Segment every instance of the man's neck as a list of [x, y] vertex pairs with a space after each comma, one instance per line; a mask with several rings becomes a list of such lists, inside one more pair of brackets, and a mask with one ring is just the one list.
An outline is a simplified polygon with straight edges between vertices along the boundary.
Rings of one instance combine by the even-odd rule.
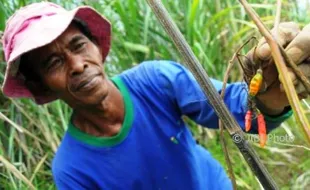
[[124, 120], [125, 112], [124, 100], [120, 92], [113, 83], [109, 81], [109, 92], [107, 96], [102, 100], [100, 104], [85, 108], [75, 109], [72, 120], [73, 124], [78, 128], [84, 132], [94, 136], [101, 136], [101, 137], [105, 136], [107, 137], [116, 135], [120, 131], [122, 124]]

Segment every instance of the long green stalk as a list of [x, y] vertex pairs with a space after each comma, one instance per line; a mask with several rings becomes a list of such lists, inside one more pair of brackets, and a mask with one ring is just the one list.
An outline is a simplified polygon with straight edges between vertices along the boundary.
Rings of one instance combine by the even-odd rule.
[[26, 185], [27, 184], [30, 189], [35, 190], [35, 188], [32, 184], [18, 169], [12, 164], [2, 156], [0, 154], [0, 162], [4, 164], [4, 165], [7, 169], [10, 172], [19, 179], [23, 181]]

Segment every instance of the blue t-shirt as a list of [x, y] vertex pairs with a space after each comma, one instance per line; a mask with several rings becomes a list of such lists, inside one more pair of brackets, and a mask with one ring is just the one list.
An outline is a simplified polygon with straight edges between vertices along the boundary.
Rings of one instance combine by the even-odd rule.
[[[58, 189], [77, 189], [134, 190], [183, 190], [232, 189], [232, 185], [223, 168], [205, 149], [196, 143], [190, 131], [180, 116], [185, 115], [201, 125], [211, 128], [218, 128], [218, 118], [213, 110], [190, 72], [181, 65], [170, 61], [147, 61], [113, 78], [114, 83], [120, 91], [123, 97], [125, 105], [125, 115], [124, 122], [120, 131], [115, 137], [95, 137], [82, 132], [71, 123], [54, 158], [52, 168], [54, 179]], [[244, 126], [244, 118], [246, 110], [247, 93], [243, 83], [228, 84], [226, 91], [225, 102], [242, 128]], [[269, 130], [276, 127], [291, 115], [290, 111], [289, 113], [275, 119], [267, 118], [267, 125]], [[212, 79], [215, 88], [220, 91], [222, 83]], [[255, 125], [252, 132], [256, 132]]]

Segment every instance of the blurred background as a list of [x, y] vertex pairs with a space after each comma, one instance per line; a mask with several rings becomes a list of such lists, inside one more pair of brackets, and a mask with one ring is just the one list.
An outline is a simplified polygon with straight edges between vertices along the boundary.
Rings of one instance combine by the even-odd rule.
[[[29, 185], [37, 189], [55, 189], [51, 173], [51, 161], [65, 131], [71, 112], [70, 108], [58, 100], [45, 106], [37, 106], [33, 101], [26, 99], [7, 99], [0, 90], [0, 189], [29, 189]], [[163, 2], [205, 69], [211, 77], [222, 80], [228, 63], [235, 51], [248, 39], [253, 36], [260, 37], [256, 28], [237, 1], [231, 0], [163, 0]], [[55, 0], [51, 2], [62, 5], [69, 10], [81, 5], [88, 5], [93, 7], [111, 21], [113, 27], [112, 48], [105, 64], [105, 69], [110, 77], [136, 65], [145, 60], [158, 59], [167, 59], [182, 62], [179, 54], [148, 6], [145, 0]], [[256, 135], [248, 135], [250, 142], [258, 152], [261, 159], [281, 189], [310, 189], [310, 148], [306, 146], [305, 139], [301, 130], [295, 123], [294, 118], [290, 119], [270, 134], [267, 146], [263, 149], [259, 147]], [[229, 136], [225, 133], [225, 138], [228, 143], [228, 148], [231, 158], [239, 189], [261, 189], [260, 185]], [[227, 168], [219, 138], [218, 130], [205, 129], [188, 120], [189, 126], [198, 142], [204, 146]], [[310, 15], [309, 2], [305, 0], [282, 0], [281, 21], [296, 21], [302, 27], [310, 21]], [[272, 29], [276, 8], [276, 0], [250, 0], [251, 4], [268, 27]], [[17, 9], [28, 4], [40, 1], [32, 0], [0, 0], [0, 30], [3, 31], [5, 27], [5, 22]], [[229, 78], [230, 82], [242, 80], [242, 74], [237, 62]], [[0, 54], [0, 86], [3, 82], [5, 65], [3, 54]], [[301, 101], [307, 113], [310, 113], [310, 107], [306, 101]], [[253, 42], [241, 50], [244, 55], [255, 42]]]

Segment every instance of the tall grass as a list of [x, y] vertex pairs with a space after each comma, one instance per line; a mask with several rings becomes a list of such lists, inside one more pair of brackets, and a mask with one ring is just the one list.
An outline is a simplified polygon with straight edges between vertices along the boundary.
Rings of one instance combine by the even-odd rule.
[[[38, 106], [29, 99], [9, 99], [0, 94], [0, 122], [0, 188], [9, 189], [28, 189], [32, 186], [37, 189], [55, 189], [50, 171], [51, 161], [65, 131], [72, 110], [67, 106], [58, 100], [48, 105]], [[236, 49], [250, 37], [254, 35], [258, 36], [256, 28], [236, 1], [228, 0], [185, 0], [171, 1], [165, 0], [164, 3], [206, 70], [211, 77], [222, 79], [228, 61]], [[112, 48], [105, 64], [106, 73], [112, 76], [145, 60], [156, 59], [170, 59], [182, 62], [179, 55], [144, 0], [101, 0], [97, 1], [89, 0], [69, 0], [65, 1], [55, 0], [51, 2], [57, 3], [69, 9], [82, 5], [88, 5], [92, 6], [109, 19], [113, 27], [113, 39]], [[272, 133], [273, 140], [269, 140], [268, 145], [264, 150], [260, 148], [253, 142], [262, 159], [281, 189], [305, 189], [310, 187], [310, 154], [310, 150], [303, 146], [304, 137], [296, 126], [292, 118]], [[260, 187], [255, 177], [230, 139], [226, 136], [237, 180], [240, 189], [259, 189]], [[218, 132], [214, 130], [206, 130], [189, 122], [196, 139], [202, 144], [225, 166], [224, 158], [219, 141]], [[302, 7], [298, 1], [283, 0], [282, 20], [292, 20], [304, 25], [309, 22], [309, 7]], [[251, 0], [252, 5], [258, 12], [266, 24], [271, 28], [274, 18], [276, 0]], [[0, 30], [4, 29], [6, 19], [20, 7], [38, 1], [34, 0], [12, 0], [8, 1], [0, 0]], [[241, 74], [237, 66], [231, 75], [230, 81], [241, 80]], [[0, 85], [4, 77], [5, 64], [2, 57], [0, 57]], [[283, 139], [287, 135], [295, 138], [290, 141]], [[304, 103], [305, 108], [310, 110], [305, 100]]]

